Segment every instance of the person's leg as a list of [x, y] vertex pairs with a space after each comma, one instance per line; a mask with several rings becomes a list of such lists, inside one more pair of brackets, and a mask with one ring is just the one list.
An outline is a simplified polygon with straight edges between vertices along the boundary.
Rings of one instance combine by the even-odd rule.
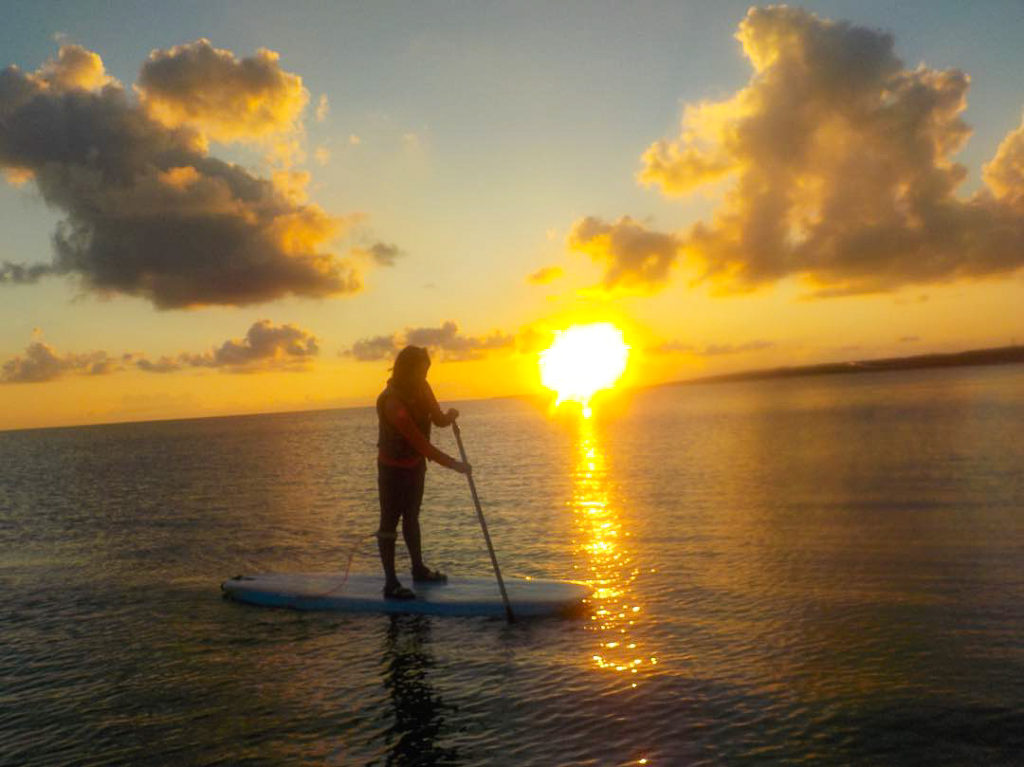
[[423, 559], [419, 518], [424, 488], [425, 466], [411, 478], [409, 503], [402, 516], [403, 535], [410, 554], [411, 570], [414, 582], [442, 582], [447, 581], [447, 577], [440, 572], [430, 570], [425, 564]]
[[419, 523], [419, 517], [424, 489], [425, 471], [425, 466], [409, 472], [406, 498], [402, 518], [402, 532], [409, 554], [414, 574], [425, 570], [422, 554], [421, 534]]
[[395, 562], [395, 554], [398, 522], [401, 515], [401, 497], [400, 484], [394, 468], [378, 464], [378, 484], [380, 504], [380, 522], [377, 534], [380, 557], [386, 580], [386, 588], [391, 587], [398, 583]]

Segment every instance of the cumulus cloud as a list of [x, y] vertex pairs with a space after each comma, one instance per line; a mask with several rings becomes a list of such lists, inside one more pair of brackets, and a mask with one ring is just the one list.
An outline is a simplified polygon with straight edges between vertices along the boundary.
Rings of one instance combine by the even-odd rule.
[[996, 198], [1024, 215], [1024, 118], [1021, 125], [1006, 136], [1000, 145], [992, 162], [984, 167], [983, 174], [986, 184]]
[[746, 87], [724, 101], [695, 103], [685, 107], [679, 136], [653, 144], [643, 156], [640, 180], [670, 195], [684, 195], [706, 185], [725, 184], [724, 198], [710, 221], [698, 223], [680, 238], [685, 250], [705, 266], [704, 276], [726, 291], [742, 291], [793, 275], [809, 281], [820, 296], [892, 290], [904, 285], [1008, 274], [1024, 265], [1024, 124], [1008, 137], [984, 172], [985, 187], [967, 199], [955, 194], [967, 170], [952, 160], [971, 132], [962, 119], [970, 78], [959, 70], [908, 69], [895, 54], [893, 37], [883, 32], [824, 19], [798, 8], [751, 8], [736, 35], [755, 72]]
[[541, 268], [527, 276], [527, 283], [538, 285], [543, 285], [548, 284], [558, 279], [563, 276], [564, 271], [561, 267], [555, 266], [547, 266]]
[[401, 348], [397, 334], [372, 337], [356, 341], [351, 349], [342, 353], [346, 356], [351, 356], [360, 361], [375, 361], [393, 358]]
[[319, 341], [313, 334], [293, 324], [276, 325], [268, 319], [256, 321], [249, 329], [244, 338], [225, 341], [221, 346], [201, 354], [182, 354], [177, 361], [183, 366], [245, 370], [276, 368], [303, 368], [319, 354]]
[[93, 375], [107, 374], [119, 368], [118, 361], [103, 351], [97, 351], [84, 354], [60, 354], [51, 346], [42, 341], [35, 341], [26, 348], [24, 356], [18, 355], [4, 362], [0, 370], [0, 383], [38, 383], [54, 380], [67, 373], [83, 373]]
[[59, 50], [57, 59], [46, 62], [37, 73], [38, 78], [56, 90], [66, 90], [77, 89], [94, 90], [113, 82], [113, 78], [106, 74], [101, 58], [96, 54], [78, 45], [71, 44], [62, 46]]
[[344, 355], [351, 356], [360, 361], [375, 361], [392, 358], [406, 344], [426, 347], [439, 354], [446, 361], [464, 361], [481, 359], [490, 351], [513, 348], [515, 341], [513, 336], [496, 331], [486, 336], [467, 336], [459, 333], [457, 324], [451, 320], [437, 327], [406, 328], [403, 332], [385, 336], [378, 336], [357, 341], [352, 348], [344, 351]]
[[[300, 77], [281, 68], [278, 53], [261, 48], [252, 56], [239, 59], [232, 51], [216, 48], [205, 38], [191, 43], [152, 52], [142, 67], [135, 88], [141, 103], [149, 116], [169, 128], [188, 126], [217, 141], [254, 141], [295, 130], [310, 96]], [[326, 104], [324, 96], [317, 110], [318, 119]]]
[[681, 243], [674, 235], [656, 232], [626, 216], [613, 223], [607, 223], [595, 217], [586, 217], [575, 222], [568, 235], [567, 244], [570, 249], [585, 253], [605, 268], [601, 287], [608, 291], [623, 289], [650, 292], [664, 285], [668, 278], [670, 268], [678, 258]]
[[[359, 291], [360, 277], [350, 264], [325, 248], [350, 222], [302, 201], [302, 195], [207, 154], [205, 135], [229, 135], [228, 117], [219, 115], [213, 93], [230, 100], [226, 90], [232, 82], [256, 104], [236, 118], [235, 136], [258, 136], [260, 119], [278, 128], [294, 118], [294, 96], [259, 96], [295, 88], [292, 76], [265, 74], [276, 68], [276, 58], [265, 52], [229, 65], [240, 72], [205, 91], [190, 80], [192, 58], [222, 54], [199, 43], [152, 56], [144, 69], [147, 107], [130, 101], [123, 87], [104, 74], [99, 55], [66, 45], [55, 60], [30, 73], [13, 66], [0, 72], [0, 169], [20, 177], [32, 176], [44, 202], [66, 214], [54, 235], [55, 254], [52, 264], [28, 266], [6, 263], [0, 269], [0, 282], [30, 282], [50, 273], [77, 276], [84, 288], [102, 293], [141, 296], [163, 310], [213, 304], [242, 305], [264, 302], [290, 295], [322, 297]], [[157, 121], [150, 112], [158, 93], [161, 104], [170, 104], [194, 85], [201, 91], [196, 107], [181, 119]], [[168, 73], [182, 71], [180, 82]]]

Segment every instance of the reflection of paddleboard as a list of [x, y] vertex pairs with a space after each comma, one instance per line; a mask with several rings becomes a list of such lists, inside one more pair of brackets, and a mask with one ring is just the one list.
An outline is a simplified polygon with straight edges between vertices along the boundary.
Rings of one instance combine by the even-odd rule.
[[[239, 601], [262, 606], [282, 607], [303, 610], [326, 610], [350, 612], [409, 613], [461, 616], [504, 616], [506, 610], [494, 577], [450, 577], [447, 583], [410, 583], [418, 598], [412, 600], [385, 599], [382, 595], [383, 577], [378, 574], [350, 574], [346, 580], [342, 573], [270, 573], [237, 576], [224, 582], [222, 588], [226, 595]], [[565, 581], [506, 578], [504, 582], [513, 612], [518, 617], [555, 615], [572, 611], [593, 591], [588, 585]]]

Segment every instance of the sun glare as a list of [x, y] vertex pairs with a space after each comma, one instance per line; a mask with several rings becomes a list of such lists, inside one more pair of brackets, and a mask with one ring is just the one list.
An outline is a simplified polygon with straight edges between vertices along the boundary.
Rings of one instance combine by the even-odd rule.
[[577, 325], [556, 333], [555, 339], [551, 346], [540, 354], [541, 381], [543, 385], [557, 393], [556, 405], [566, 401], [574, 401], [580, 403], [584, 417], [590, 417], [590, 400], [597, 391], [612, 388], [624, 372], [629, 352], [621, 331], [611, 323], [597, 323], [588, 325]]

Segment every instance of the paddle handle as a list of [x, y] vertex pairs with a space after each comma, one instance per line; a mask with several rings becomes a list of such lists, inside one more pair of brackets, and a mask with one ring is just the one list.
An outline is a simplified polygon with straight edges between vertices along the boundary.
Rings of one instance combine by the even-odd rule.
[[[487, 526], [482, 510], [472, 473], [466, 475], [479, 522], [481, 526], [504, 605], [508, 622], [514, 622], [514, 617]], [[469, 464], [461, 436], [461, 432], [457, 422], [453, 421], [451, 425], [454, 433], [461, 457], [462, 462]]]

